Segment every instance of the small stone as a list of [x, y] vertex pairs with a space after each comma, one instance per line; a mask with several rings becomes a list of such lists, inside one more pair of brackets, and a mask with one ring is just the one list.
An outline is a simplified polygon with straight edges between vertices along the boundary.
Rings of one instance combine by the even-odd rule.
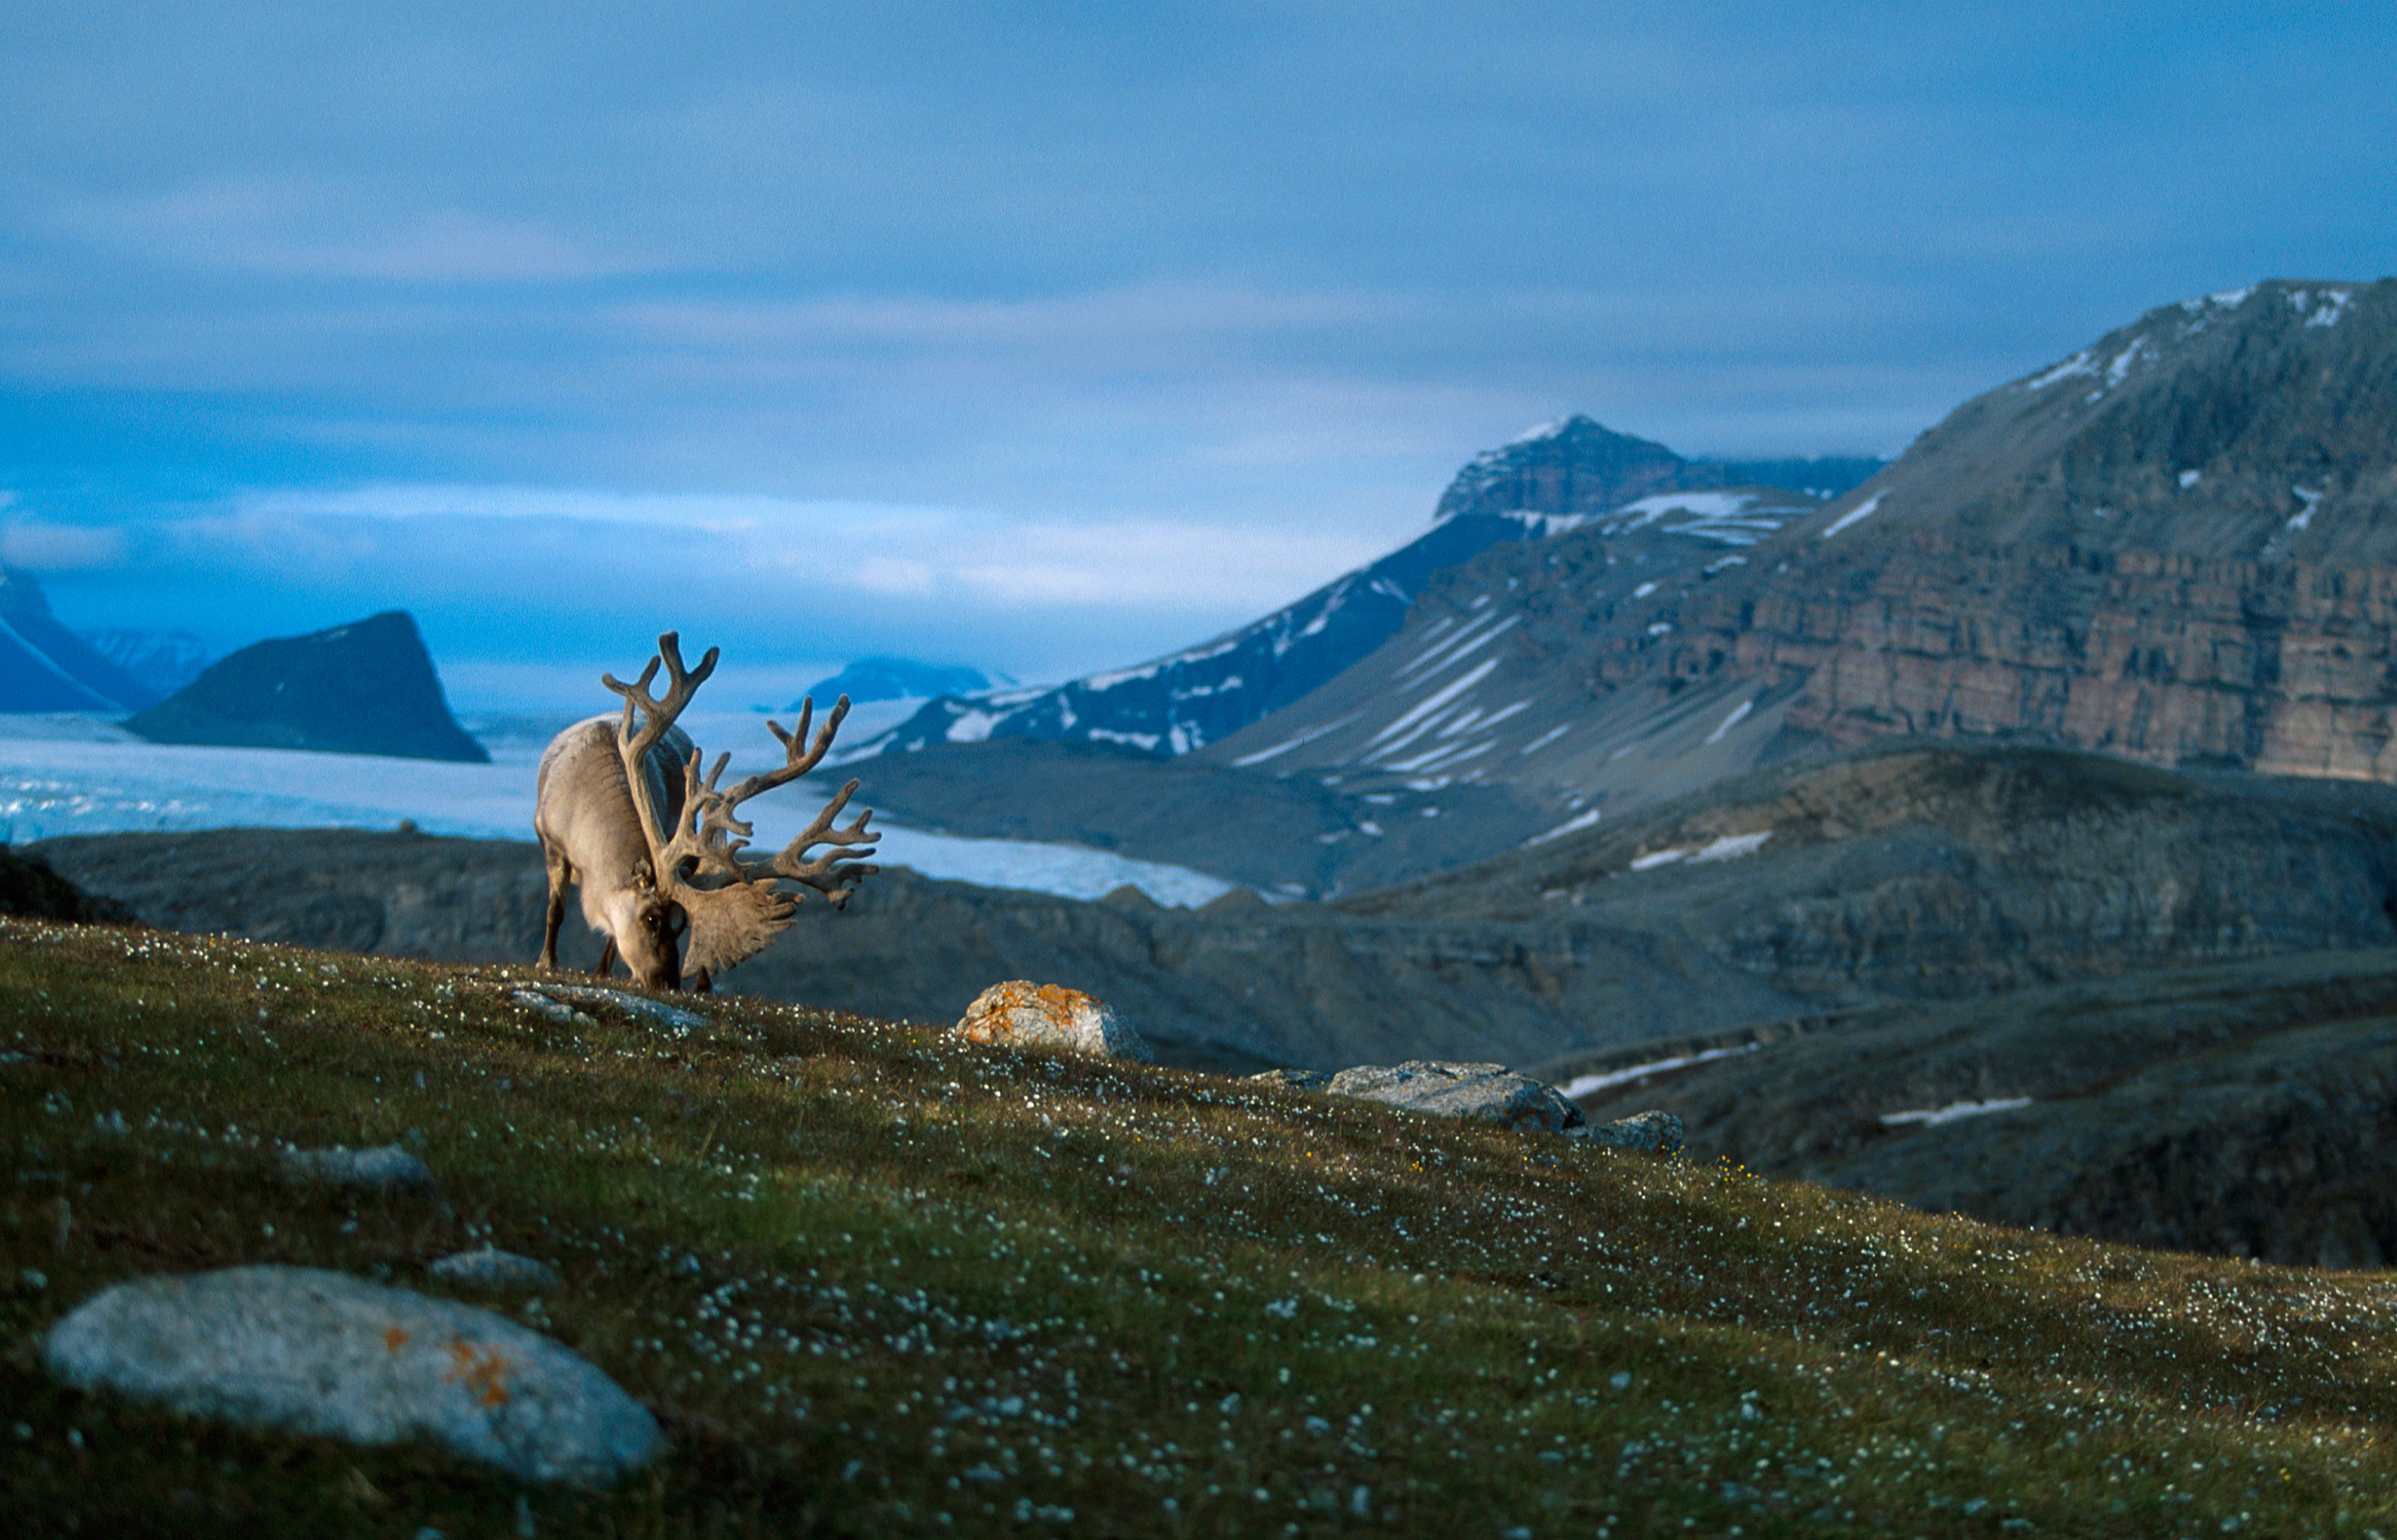
[[1510, 1128], [1561, 1132], [1586, 1121], [1580, 1109], [1554, 1087], [1497, 1064], [1412, 1061], [1392, 1066], [1356, 1066], [1332, 1075], [1327, 1089], [1334, 1094], [1374, 1100], [1422, 1113], [1494, 1123]]
[[1135, 1030], [1119, 1020], [1112, 1009], [1086, 993], [1060, 986], [1011, 981], [992, 985], [973, 1001], [955, 1030], [968, 1041], [1012, 1047], [1055, 1049], [1145, 1063], [1155, 1062], [1153, 1053]]
[[1601, 1125], [1589, 1125], [1571, 1130], [1571, 1136], [1593, 1143], [1628, 1150], [1669, 1156], [1683, 1149], [1684, 1126], [1677, 1115], [1652, 1109]]
[[432, 1263], [426, 1269], [430, 1275], [445, 1282], [459, 1286], [502, 1290], [517, 1289], [542, 1292], [556, 1289], [562, 1280], [553, 1267], [537, 1260], [488, 1246], [475, 1251], [453, 1253]]
[[653, 1417], [595, 1365], [548, 1339], [486, 1310], [317, 1269], [262, 1265], [198, 1275], [154, 1277], [111, 1287], [85, 1303], [53, 1328], [44, 1344], [44, 1360], [56, 1378], [87, 1391], [109, 1389], [191, 1415], [374, 1445], [421, 1438], [530, 1481], [598, 1485], [656, 1459], [665, 1442]]
[[428, 1166], [420, 1157], [396, 1145], [356, 1149], [338, 1145], [322, 1149], [286, 1149], [280, 1157], [284, 1175], [292, 1181], [325, 1185], [391, 1190], [429, 1186], [434, 1179]]

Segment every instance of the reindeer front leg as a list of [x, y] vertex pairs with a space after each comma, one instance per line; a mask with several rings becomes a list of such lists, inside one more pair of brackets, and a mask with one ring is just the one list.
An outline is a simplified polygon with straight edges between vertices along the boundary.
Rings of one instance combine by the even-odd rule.
[[537, 966], [554, 971], [558, 967], [556, 949], [565, 910], [567, 888], [574, 880], [571, 869], [562, 853], [549, 848], [544, 840], [548, 891], [544, 937]]
[[594, 975], [604, 979], [609, 976], [619, 956], [617, 944], [611, 934], [606, 940], [601, 957], [594, 971]]

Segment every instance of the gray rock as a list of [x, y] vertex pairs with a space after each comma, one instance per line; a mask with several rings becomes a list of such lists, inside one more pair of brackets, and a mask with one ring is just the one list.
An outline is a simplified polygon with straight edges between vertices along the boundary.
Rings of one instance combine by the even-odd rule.
[[1292, 1068], [1278, 1068], [1245, 1077], [1251, 1083], [1305, 1091], [1325, 1091], [1331, 1088], [1333, 1075], [1324, 1071]]
[[542, 1292], [558, 1288], [562, 1280], [553, 1267], [535, 1259], [487, 1246], [475, 1251], [453, 1253], [430, 1264], [426, 1272], [442, 1281], [461, 1286], [500, 1290], [516, 1289]]
[[[672, 1006], [636, 993], [597, 985], [546, 984], [537, 992], [556, 999], [602, 1007], [669, 1030], [680, 1037], [711, 1024], [707, 1017], [700, 1013]], [[537, 993], [527, 990], [518, 995]]]
[[1570, 1130], [1569, 1136], [1624, 1149], [1667, 1155], [1680, 1153], [1684, 1145], [1684, 1127], [1680, 1117], [1659, 1110], [1649, 1110], [1602, 1124], [1586, 1125]]
[[1369, 1099], [1424, 1113], [1493, 1123], [1511, 1128], [1561, 1132], [1584, 1123], [1582, 1111], [1552, 1086], [1498, 1065], [1411, 1061], [1393, 1066], [1354, 1066], [1332, 1075], [1326, 1089], [1335, 1094]]
[[489, 1311], [316, 1269], [266, 1265], [137, 1280], [105, 1289], [60, 1321], [44, 1342], [44, 1361], [57, 1378], [87, 1391], [107, 1389], [196, 1416], [371, 1445], [422, 1438], [531, 1481], [597, 1485], [654, 1460], [665, 1442], [654, 1419], [596, 1367], [561, 1346]]
[[434, 1177], [422, 1158], [397, 1145], [357, 1149], [338, 1145], [322, 1149], [286, 1149], [281, 1156], [282, 1172], [290, 1180], [315, 1185], [392, 1190], [429, 1186]]
[[561, 1025], [595, 1027], [598, 1024], [595, 1018], [543, 992], [529, 989], [516, 989], [510, 992], [509, 998], [512, 1003], [531, 1011]]
[[1078, 990], [1010, 980], [988, 987], [971, 1003], [955, 1030], [967, 1040], [1006, 1046], [1054, 1049], [1153, 1064], [1154, 1054], [1141, 1036], [1103, 1002]]

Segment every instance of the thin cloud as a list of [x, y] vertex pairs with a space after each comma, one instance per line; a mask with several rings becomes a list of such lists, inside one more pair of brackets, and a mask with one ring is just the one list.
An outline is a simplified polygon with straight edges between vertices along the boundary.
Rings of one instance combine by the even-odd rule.
[[309, 179], [286, 176], [214, 179], [106, 198], [69, 202], [57, 209], [53, 223], [59, 233], [114, 254], [136, 256], [157, 264], [302, 279], [358, 279], [388, 284], [526, 283], [588, 279], [639, 271], [643, 263], [604, 252], [531, 221], [443, 206], [393, 209], [364, 203], [347, 191]]

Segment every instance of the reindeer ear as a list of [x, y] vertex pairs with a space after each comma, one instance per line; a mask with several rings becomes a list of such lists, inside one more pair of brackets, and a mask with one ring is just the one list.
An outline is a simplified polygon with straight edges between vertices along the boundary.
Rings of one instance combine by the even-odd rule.
[[775, 934], [790, 927], [797, 905], [765, 883], [738, 883], [716, 890], [683, 889], [676, 897], [690, 919], [690, 935], [682, 964], [685, 974], [702, 971], [716, 976], [766, 948]]

